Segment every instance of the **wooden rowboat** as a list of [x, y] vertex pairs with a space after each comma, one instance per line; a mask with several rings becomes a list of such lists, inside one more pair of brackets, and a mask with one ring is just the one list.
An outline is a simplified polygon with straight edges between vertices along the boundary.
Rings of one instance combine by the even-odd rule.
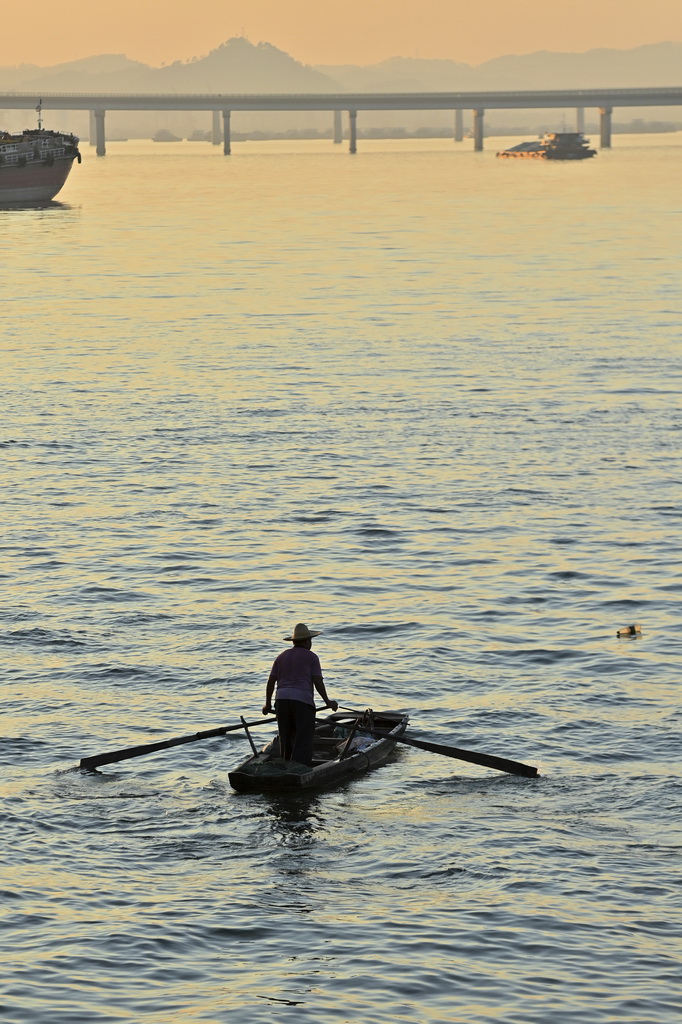
[[[297, 791], [330, 787], [354, 775], [384, 764], [407, 727], [409, 715], [398, 711], [376, 712], [369, 709], [363, 712], [337, 712], [322, 719], [316, 724], [312, 767], [285, 763], [280, 756], [278, 736], [228, 774], [229, 782], [234, 789], [241, 792], [264, 792]], [[376, 731], [384, 734], [378, 738]]]

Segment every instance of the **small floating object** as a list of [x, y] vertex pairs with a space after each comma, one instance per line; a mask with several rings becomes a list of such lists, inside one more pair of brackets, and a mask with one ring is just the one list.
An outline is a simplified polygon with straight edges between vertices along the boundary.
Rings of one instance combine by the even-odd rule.
[[618, 637], [628, 637], [641, 635], [641, 625], [635, 624], [620, 629], [616, 632]]

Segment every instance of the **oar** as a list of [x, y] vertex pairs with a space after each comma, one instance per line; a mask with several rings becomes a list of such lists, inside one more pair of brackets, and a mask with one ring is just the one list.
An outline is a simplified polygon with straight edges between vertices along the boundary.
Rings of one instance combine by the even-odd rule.
[[[508, 773], [528, 777], [538, 777], [537, 767], [531, 766], [508, 759], [467, 750], [461, 748], [401, 737], [397, 737], [397, 741], [426, 751], [477, 764]], [[386, 733], [375, 733], [373, 734], [386, 736]]]
[[[508, 773], [529, 777], [538, 777], [537, 767], [531, 766], [508, 759], [471, 751], [456, 747], [408, 738], [404, 737], [389, 737], [400, 743], [408, 745], [433, 753], [477, 764]], [[387, 733], [382, 731], [369, 729], [361, 726], [359, 731], [386, 738]], [[355, 709], [343, 708], [343, 710], [352, 711]], [[364, 713], [355, 711], [358, 715]]]
[[94, 769], [100, 766], [145, 755], [156, 751], [199, 740], [223, 735], [229, 732], [255, 726], [274, 721], [274, 716], [268, 718], [246, 723], [242, 717], [241, 723], [198, 732], [193, 734], [126, 748], [103, 754], [85, 757], [80, 760], [79, 768]]

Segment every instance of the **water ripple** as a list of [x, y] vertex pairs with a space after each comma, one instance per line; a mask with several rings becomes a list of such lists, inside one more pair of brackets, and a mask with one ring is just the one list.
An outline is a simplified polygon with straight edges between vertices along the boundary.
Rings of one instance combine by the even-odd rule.
[[[106, 161], [86, 160], [68, 185], [79, 202], [2, 215], [7, 246], [2, 454], [2, 788], [4, 944], [0, 1003], [6, 1024], [265, 1022], [295, 1015], [297, 1024], [399, 1020], [429, 1024], [674, 1024], [679, 1016], [679, 872], [682, 853], [682, 789], [679, 779], [679, 547], [672, 525], [680, 516], [677, 386], [679, 239], [670, 228], [670, 210], [679, 207], [679, 144], [671, 137], [620, 136], [617, 148], [587, 168], [508, 168], [491, 154], [455, 153], [447, 141], [365, 142], [358, 163], [336, 157], [325, 143], [249, 143], [228, 167], [220, 154], [179, 144], [161, 156], [143, 143], [115, 144]], [[541, 778], [521, 778], [401, 744], [385, 767], [322, 794], [288, 798], [233, 793], [226, 773], [251, 750], [243, 733], [193, 742], [84, 773], [80, 757], [251, 719], [256, 744], [273, 735], [260, 713], [268, 671], [293, 623], [303, 620], [322, 633], [315, 641], [330, 695], [347, 707], [405, 708], [415, 737], [535, 764]], [[31, 295], [31, 331], [25, 330], [25, 285], [38, 266], [41, 287]], [[616, 631], [634, 622], [642, 633], [623, 639]]]

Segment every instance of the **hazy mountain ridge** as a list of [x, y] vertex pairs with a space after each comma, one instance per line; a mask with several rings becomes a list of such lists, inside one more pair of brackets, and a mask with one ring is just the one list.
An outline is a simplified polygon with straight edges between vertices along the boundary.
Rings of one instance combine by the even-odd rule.
[[88, 91], [107, 92], [110, 87], [107, 83], [119, 83], [132, 80], [138, 75], [150, 69], [142, 63], [130, 60], [123, 55], [104, 54], [44, 68], [36, 65], [23, 64], [16, 67], [0, 67], [0, 88], [6, 91], [77, 91], [81, 92]]
[[459, 91], [477, 87], [469, 85], [476, 70], [469, 65], [451, 60], [394, 57], [378, 64], [365, 66], [346, 65], [338, 66], [322, 66], [317, 69], [337, 82], [343, 91], [360, 92], [394, 92], [399, 93], [420, 91], [437, 92]]
[[668, 42], [638, 47], [630, 50], [595, 49], [581, 53], [543, 51], [522, 55], [505, 55], [475, 66], [444, 60], [431, 60], [396, 57], [372, 66], [321, 66], [317, 69], [335, 79], [348, 91], [467, 91], [486, 90], [600, 87], [652, 87], [679, 86], [682, 82], [682, 43]]
[[[0, 91], [32, 93], [37, 99], [49, 93], [199, 93], [231, 94], [254, 93], [435, 92], [518, 89], [661, 86], [682, 84], [682, 43], [664, 43], [627, 50], [593, 50], [582, 53], [557, 53], [542, 51], [525, 55], [508, 55], [474, 66], [451, 60], [395, 57], [369, 66], [342, 65], [309, 67], [269, 43], [254, 44], [239, 36], [224, 43], [205, 56], [156, 68], [118, 54], [105, 54], [47, 67], [25, 64], [0, 69]], [[209, 130], [211, 114], [198, 112], [107, 112], [107, 138], [151, 138], [159, 128], [167, 128], [184, 138], [197, 129]], [[360, 119], [359, 132], [452, 134], [452, 111], [365, 111]], [[240, 112], [233, 119], [233, 132], [266, 134], [293, 132], [331, 133], [331, 117], [328, 112]], [[502, 111], [490, 111], [486, 124], [490, 132], [519, 134], [562, 127], [565, 115], [557, 111]], [[643, 115], [662, 130], [672, 130], [679, 115], [677, 107], [618, 112], [624, 125]], [[87, 112], [62, 111], [58, 118], [59, 127], [85, 138], [92, 131]], [[7, 111], [2, 114], [2, 128], [20, 130], [27, 125], [25, 112]], [[55, 113], [48, 114], [48, 127], [58, 123]]]
[[204, 57], [155, 68], [119, 55], [102, 55], [46, 68], [27, 65], [0, 68], [0, 89], [7, 91], [83, 92], [220, 93], [282, 92], [287, 93], [339, 91], [340, 85], [318, 70], [304, 65], [269, 43], [253, 44], [238, 36], [222, 44]]
[[225, 42], [204, 57], [155, 68], [119, 55], [104, 54], [45, 68], [24, 64], [14, 67], [0, 67], [0, 90], [24, 92], [216, 92], [220, 93], [378, 91], [382, 92], [449, 91], [596, 87], [679, 86], [682, 82], [682, 42], [669, 42], [647, 45], [628, 50], [597, 49], [579, 53], [540, 51], [524, 55], [505, 55], [475, 66], [451, 60], [395, 57], [371, 66], [337, 65], [306, 66], [269, 43], [254, 44], [239, 36]]
[[679, 87], [682, 83], [682, 43], [669, 42], [643, 46], [628, 50], [596, 49], [580, 53], [567, 53], [544, 51], [522, 56], [512, 55], [496, 58], [476, 68], [477, 76], [497, 84], [485, 88], [537, 88], [624, 87]]

